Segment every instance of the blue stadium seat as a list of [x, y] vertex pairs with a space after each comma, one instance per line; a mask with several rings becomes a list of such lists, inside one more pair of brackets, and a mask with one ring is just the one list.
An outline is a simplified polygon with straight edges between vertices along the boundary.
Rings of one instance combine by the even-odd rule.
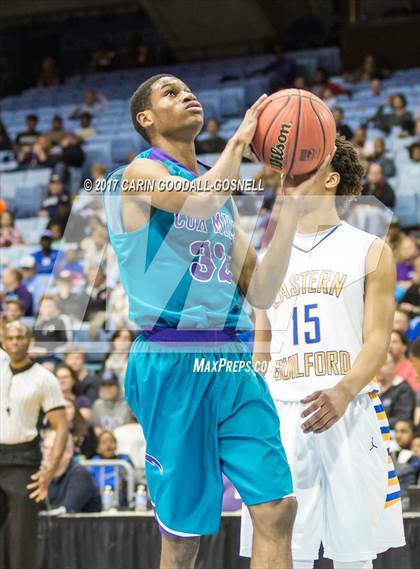
[[17, 186], [13, 203], [14, 211], [16, 218], [35, 217], [41, 208], [42, 202], [45, 195], [45, 186], [36, 185], [31, 187], [25, 186], [23, 187]]
[[242, 115], [245, 110], [245, 93], [243, 87], [231, 87], [227, 88], [220, 89], [220, 101], [221, 115], [225, 117]]
[[23, 240], [26, 244], [38, 244], [41, 232], [45, 229], [48, 222], [48, 218], [42, 217], [30, 217], [22, 219], [17, 219], [15, 223], [16, 228], [19, 230], [22, 236]]

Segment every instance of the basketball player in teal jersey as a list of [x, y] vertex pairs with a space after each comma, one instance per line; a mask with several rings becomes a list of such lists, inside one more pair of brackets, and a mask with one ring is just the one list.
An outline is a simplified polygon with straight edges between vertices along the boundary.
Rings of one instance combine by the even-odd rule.
[[[252, 567], [260, 569], [291, 568], [290, 538], [296, 508], [290, 473], [279, 435], [279, 420], [264, 380], [252, 368], [251, 355], [246, 345], [237, 338], [239, 332], [251, 329], [252, 325], [242, 306], [245, 297], [254, 307], [270, 306], [285, 274], [299, 211], [298, 200], [291, 200], [282, 208], [279, 224], [264, 260], [259, 265], [255, 252], [240, 227], [237, 211], [229, 194], [203, 190], [221, 180], [237, 180], [242, 158], [252, 140], [260, 113], [267, 103], [265, 94], [248, 110], [242, 123], [213, 167], [207, 170], [195, 159], [194, 140], [203, 125], [203, 110], [196, 98], [183, 82], [173, 76], [159, 75], [150, 78], [137, 89], [130, 102], [134, 128], [151, 143], [151, 148], [137, 156], [127, 167], [120, 168], [109, 175], [110, 192], [104, 197], [110, 239], [117, 256], [122, 282], [129, 298], [130, 318], [141, 331], [131, 350], [125, 380], [125, 396], [143, 428], [147, 442], [146, 473], [151, 498], [162, 535], [161, 569], [188, 569], [194, 566], [201, 535], [216, 533], [219, 529], [223, 488], [222, 469], [251, 510], [255, 529]], [[320, 171], [295, 190], [294, 197], [304, 193], [326, 167], [327, 159]], [[170, 183], [182, 183], [184, 191], [170, 191]]]

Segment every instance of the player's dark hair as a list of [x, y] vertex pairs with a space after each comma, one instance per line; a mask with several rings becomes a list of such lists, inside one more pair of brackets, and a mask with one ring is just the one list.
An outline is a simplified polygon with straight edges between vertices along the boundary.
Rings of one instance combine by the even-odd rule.
[[394, 333], [398, 335], [400, 339], [400, 340], [406, 347], [408, 344], [408, 340], [405, 334], [399, 330], [392, 330], [392, 333]]
[[362, 180], [365, 170], [360, 160], [357, 152], [353, 144], [342, 136], [337, 136], [336, 141], [336, 151], [332, 160], [331, 167], [332, 170], [339, 173], [340, 177], [340, 181], [337, 187], [336, 195], [357, 196], [361, 195], [362, 191]]
[[150, 143], [150, 139], [145, 129], [137, 122], [137, 114], [145, 110], [150, 107], [150, 99], [151, 89], [154, 83], [163, 77], [174, 77], [170, 74], [159, 74], [152, 76], [142, 83], [134, 92], [130, 100], [130, 109], [132, 121], [135, 129], [140, 135]]
[[416, 339], [410, 344], [410, 347], [409, 351], [411, 356], [416, 358], [419, 359], [420, 359], [420, 337]]

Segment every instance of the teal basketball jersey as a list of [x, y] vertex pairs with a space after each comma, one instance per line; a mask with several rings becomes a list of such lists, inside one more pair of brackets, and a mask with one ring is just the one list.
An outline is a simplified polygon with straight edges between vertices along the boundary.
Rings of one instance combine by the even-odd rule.
[[[139, 329], [170, 328], [189, 330], [201, 330], [235, 329], [239, 331], [252, 330], [252, 324], [244, 308], [244, 298], [233, 279], [231, 268], [231, 253], [235, 235], [233, 201], [230, 197], [221, 209], [209, 219], [194, 218], [184, 214], [176, 214], [156, 209], [143, 227], [130, 232], [125, 232], [121, 209], [121, 181], [126, 165], [110, 173], [107, 178], [111, 190], [104, 195], [104, 203], [110, 240], [118, 261], [121, 279], [129, 301], [129, 318]], [[153, 147], [136, 156], [161, 162], [171, 174], [193, 181], [198, 175], [158, 148]]]

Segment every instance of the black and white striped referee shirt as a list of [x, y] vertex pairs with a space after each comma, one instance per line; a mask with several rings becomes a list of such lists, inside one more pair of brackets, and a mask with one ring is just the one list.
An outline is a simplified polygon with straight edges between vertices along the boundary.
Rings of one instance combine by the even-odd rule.
[[25, 367], [18, 370], [11, 368], [8, 361], [2, 360], [0, 364], [0, 444], [17, 444], [32, 441], [38, 434], [37, 425], [41, 409], [45, 413], [66, 406], [57, 378], [48, 370], [38, 363], [32, 363]]

